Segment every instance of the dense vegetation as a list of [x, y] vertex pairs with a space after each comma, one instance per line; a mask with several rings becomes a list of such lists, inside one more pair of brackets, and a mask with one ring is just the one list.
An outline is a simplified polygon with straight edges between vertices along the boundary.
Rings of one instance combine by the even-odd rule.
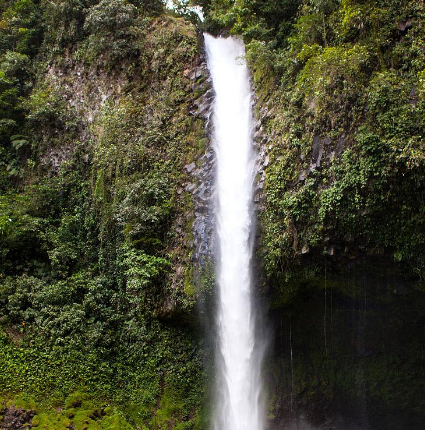
[[161, 1], [103, 0], [99, 2], [36, 2], [21, 0], [1, 3], [0, 96], [1, 151], [0, 156], [0, 279], [0, 389], [3, 405], [35, 409], [32, 425], [39, 428], [149, 428], [200, 428], [204, 386], [197, 326], [192, 316], [195, 301], [189, 273], [190, 199], [177, 195], [177, 187], [185, 180], [183, 166], [196, 158], [203, 135], [202, 121], [187, 115], [196, 95], [186, 72], [199, 62], [198, 38], [192, 26], [164, 14]]
[[[196, 160], [206, 147], [202, 121], [189, 113], [200, 88], [188, 78], [202, 51], [186, 2], [176, 2], [187, 21], [168, 14], [160, 0], [45, 1], [12, 0], [0, 2], [0, 402], [0, 414], [12, 406], [35, 410], [33, 426], [46, 429], [77, 428], [206, 429], [204, 370], [195, 309], [196, 297], [192, 276], [192, 201], [181, 185], [188, 181], [183, 166]], [[275, 356], [267, 370], [270, 382], [270, 423], [296, 412], [296, 406], [328, 410], [331, 403], [342, 410], [361, 395], [372, 404], [377, 421], [390, 410], [403, 410], [412, 416], [411, 429], [424, 417], [423, 284], [425, 273], [425, 143], [425, 7], [422, 0], [199, 0], [207, 16], [202, 28], [214, 33], [242, 35], [247, 45], [247, 55], [252, 72], [267, 159], [259, 251], [277, 330]], [[380, 423], [389, 430], [391, 422]]]

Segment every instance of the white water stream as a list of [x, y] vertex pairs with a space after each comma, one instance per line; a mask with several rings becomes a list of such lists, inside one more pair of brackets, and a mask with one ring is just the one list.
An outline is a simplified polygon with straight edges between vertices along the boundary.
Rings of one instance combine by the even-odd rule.
[[251, 264], [254, 232], [253, 197], [253, 187], [255, 172], [255, 162], [252, 133], [252, 99], [249, 76], [244, 57], [245, 53], [243, 42], [233, 38], [214, 38], [206, 33], [205, 37], [208, 65], [212, 78], [215, 95], [213, 110], [213, 143], [217, 158], [216, 187], [216, 209], [218, 256], [216, 266], [217, 281], [219, 288], [219, 300], [217, 314], [218, 336], [218, 395], [214, 426], [214, 430], [264, 430], [264, 410], [261, 397], [262, 387], [260, 376], [261, 362], [261, 354], [255, 338], [255, 316], [251, 290], [252, 286]]

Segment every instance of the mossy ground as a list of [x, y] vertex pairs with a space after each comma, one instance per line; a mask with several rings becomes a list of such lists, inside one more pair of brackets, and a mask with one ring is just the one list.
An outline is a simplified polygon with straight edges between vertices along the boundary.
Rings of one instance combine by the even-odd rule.
[[38, 402], [28, 395], [18, 395], [2, 397], [0, 400], [2, 409], [11, 408], [30, 410], [35, 413], [31, 421], [31, 428], [43, 429], [48, 430], [53, 429], [62, 430], [73, 428], [77, 430], [118, 429], [130, 430], [135, 428], [129, 424], [119, 411], [106, 403], [90, 398], [89, 394], [81, 392], [75, 392], [64, 399], [59, 392], [55, 398], [54, 394], [51, 398]]

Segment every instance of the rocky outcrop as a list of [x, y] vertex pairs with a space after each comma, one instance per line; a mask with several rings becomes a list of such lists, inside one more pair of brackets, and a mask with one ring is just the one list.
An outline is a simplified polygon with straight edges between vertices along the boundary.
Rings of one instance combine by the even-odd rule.
[[31, 421], [35, 414], [32, 410], [26, 411], [28, 410], [12, 407], [5, 407], [0, 413], [3, 417], [0, 423], [0, 430], [24, 430], [32, 428]]
[[185, 168], [190, 177], [191, 181], [185, 184], [184, 190], [192, 195], [194, 220], [192, 225], [193, 241], [193, 260], [198, 267], [202, 267], [212, 261], [214, 245], [214, 215], [213, 210], [214, 188], [215, 155], [209, 138], [209, 134], [211, 130], [211, 122], [212, 105], [214, 98], [214, 94], [210, 77], [205, 58], [204, 56], [201, 64], [193, 72], [191, 78], [198, 87], [198, 93], [202, 94], [195, 101], [190, 112], [191, 115], [201, 119], [203, 121], [205, 134], [205, 149], [203, 154], [195, 161], [185, 166]]

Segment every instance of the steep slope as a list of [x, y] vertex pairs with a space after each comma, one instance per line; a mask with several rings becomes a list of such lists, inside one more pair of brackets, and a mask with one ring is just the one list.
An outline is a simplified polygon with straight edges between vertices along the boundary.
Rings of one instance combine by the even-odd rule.
[[[23, 0], [2, 6], [2, 39], [23, 38], [2, 47], [2, 175], [0, 209], [1, 248], [0, 287], [1, 324], [0, 377], [4, 422], [24, 409], [30, 409], [34, 428], [202, 428], [203, 378], [195, 305], [196, 293], [193, 280], [193, 203], [196, 198], [196, 175], [192, 170], [207, 149], [204, 123], [206, 111], [203, 95], [208, 89], [198, 36], [193, 25], [163, 13], [161, 2], [133, 3], [122, 0], [104, 0], [99, 3], [33, 3]], [[24, 21], [30, 9], [34, 16], [25, 33], [33, 36], [21, 36]], [[31, 46], [19, 50], [19, 42]]]

